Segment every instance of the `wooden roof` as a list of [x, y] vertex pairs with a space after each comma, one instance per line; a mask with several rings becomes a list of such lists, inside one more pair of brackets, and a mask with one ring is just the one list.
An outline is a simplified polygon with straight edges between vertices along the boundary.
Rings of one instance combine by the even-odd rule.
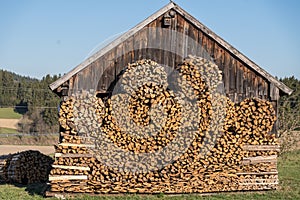
[[73, 76], [88, 66], [93, 62], [130, 37], [139, 31], [150, 23], [157, 18], [165, 13], [171, 9], [173, 9], [180, 14], [187, 20], [218, 43], [229, 52], [235, 56], [243, 62], [250, 68], [262, 76], [277, 87], [283, 92], [290, 95], [293, 91], [283, 83], [279, 81], [267, 72], [236, 49], [196, 19], [180, 7], [173, 2], [171, 2], [165, 6], [155, 13], [119, 37], [97, 52], [84, 61], [68, 73], [63, 76], [59, 79], [51, 84], [49, 86], [51, 90], [55, 90], [65, 82], [67, 81]]

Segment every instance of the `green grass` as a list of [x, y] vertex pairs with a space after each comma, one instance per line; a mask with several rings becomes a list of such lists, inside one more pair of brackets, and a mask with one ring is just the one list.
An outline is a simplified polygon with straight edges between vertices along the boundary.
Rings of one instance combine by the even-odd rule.
[[19, 186], [5, 185], [7, 184], [3, 185], [0, 185], [0, 200], [40, 200], [44, 199], [39, 190], [43, 189], [43, 186], [35, 186], [35, 188], [31, 190], [32, 186], [31, 184], [29, 187]]
[[14, 109], [12, 108], [0, 108], [0, 118], [3, 119], [19, 119], [23, 116], [21, 114], [14, 112]]
[[300, 199], [300, 150], [296, 150], [288, 153], [283, 154], [279, 159], [278, 167], [279, 171], [279, 176], [281, 188], [281, 192], [284, 196], [285, 198], [294, 199]]
[[9, 134], [13, 133], [11, 134], [18, 133], [19, 133], [17, 130], [9, 128], [6, 128], [0, 127], [0, 134]]
[[[234, 193], [226, 193], [215, 195], [208, 196], [192, 195], [186, 195], [170, 196], [161, 194], [159, 195], [131, 195], [109, 196], [91, 196], [85, 195], [77, 196], [73, 199], [94, 200], [98, 200], [103, 199], [108, 200], [112, 199], [119, 200], [127, 199], [134, 200], [160, 200], [173, 199], [177, 200], [190, 199], [221, 200], [222, 199], [228, 200], [235, 199], [233, 200], [256, 199], [260, 200], [279, 199], [300, 199], [300, 150], [287, 153], [280, 156], [278, 160], [278, 165], [280, 184], [280, 188], [276, 191], [256, 192]], [[45, 184], [36, 184], [34, 185], [30, 185], [26, 187], [25, 186], [21, 187], [9, 185], [0, 185], [0, 199], [11, 199], [15, 200], [22, 199], [39, 200], [44, 198], [40, 195], [45, 188]], [[57, 198], [46, 198], [52, 200]]]

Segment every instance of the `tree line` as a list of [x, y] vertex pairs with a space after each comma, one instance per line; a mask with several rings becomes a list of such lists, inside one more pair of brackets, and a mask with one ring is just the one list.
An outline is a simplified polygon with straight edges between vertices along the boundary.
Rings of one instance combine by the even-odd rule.
[[291, 95], [284, 95], [280, 97], [278, 112], [279, 121], [279, 128], [278, 135], [281, 139], [281, 152], [290, 151], [292, 147], [297, 146], [297, 143], [300, 142], [300, 133], [297, 134], [295, 131], [300, 131], [300, 80], [299, 80], [293, 76], [289, 77], [288, 77], [280, 79], [280, 81], [284, 83], [294, 91]]
[[0, 107], [13, 107], [16, 112], [23, 114], [23, 116], [19, 124], [19, 131], [27, 133], [50, 133], [58, 131], [58, 115], [57, 108], [59, 104], [60, 100], [58, 96], [53, 93], [48, 87], [49, 84], [61, 77], [57, 75], [52, 76], [48, 75], [39, 80], [34, 78], [22, 76], [5, 70], [0, 70]]

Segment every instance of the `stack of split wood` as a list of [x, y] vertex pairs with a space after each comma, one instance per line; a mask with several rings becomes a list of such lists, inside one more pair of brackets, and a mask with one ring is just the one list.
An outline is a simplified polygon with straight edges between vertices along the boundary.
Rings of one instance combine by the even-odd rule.
[[40, 182], [47, 182], [49, 173], [51, 169], [51, 165], [53, 162], [52, 158], [43, 154], [38, 151], [28, 150], [30, 151], [24, 151], [19, 153], [2, 156], [0, 158], [0, 182], [11, 183], [28, 184]]
[[[235, 104], [223, 94], [220, 86], [222, 82], [222, 75], [217, 66], [206, 59], [189, 56], [178, 66], [174, 72], [168, 74], [164, 68], [150, 60], [142, 60], [128, 65], [120, 81], [118, 92], [106, 99], [97, 98], [93, 92], [87, 91], [78, 92], [67, 99], [61, 104], [60, 114], [61, 132], [61, 143], [57, 145], [54, 164], [49, 178], [51, 185], [48, 195], [65, 192], [118, 193], [182, 193], [272, 189], [277, 187], [278, 181], [276, 164], [279, 148], [277, 139], [270, 132], [276, 119], [274, 110], [269, 102], [253, 98]], [[172, 82], [168, 81], [172, 76]]]

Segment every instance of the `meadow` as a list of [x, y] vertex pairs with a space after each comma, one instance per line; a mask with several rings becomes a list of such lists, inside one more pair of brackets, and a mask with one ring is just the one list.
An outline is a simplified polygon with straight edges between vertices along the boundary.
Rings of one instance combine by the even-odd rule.
[[19, 119], [23, 116], [22, 115], [16, 112], [15, 112], [13, 108], [0, 108], [0, 119]]

